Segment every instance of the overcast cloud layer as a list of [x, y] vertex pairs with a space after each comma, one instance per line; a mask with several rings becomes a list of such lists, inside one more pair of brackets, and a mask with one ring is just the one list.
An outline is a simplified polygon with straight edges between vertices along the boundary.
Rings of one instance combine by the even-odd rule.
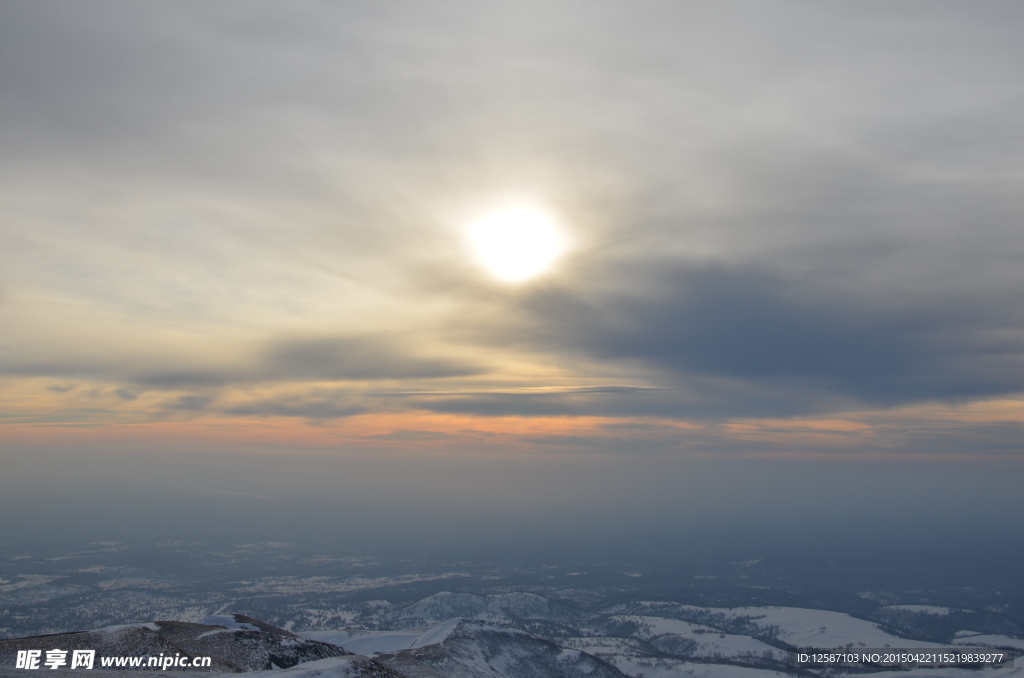
[[[425, 412], [487, 416], [588, 416], [706, 421], [742, 417], [786, 417], [1019, 398], [1024, 388], [1024, 166], [1023, 9], [1013, 4], [867, 3], [843, 6], [788, 2], [670, 3], [537, 2], [499, 8], [470, 3], [179, 2], [7, 2], [0, 7], [0, 250], [0, 367], [11, 421], [113, 421], [127, 411], [139, 421], [208, 416], [329, 420], [376, 413]], [[511, 195], [546, 204], [567, 226], [575, 246], [556, 271], [516, 288], [491, 280], [468, 258], [459, 230], [467, 213]]]

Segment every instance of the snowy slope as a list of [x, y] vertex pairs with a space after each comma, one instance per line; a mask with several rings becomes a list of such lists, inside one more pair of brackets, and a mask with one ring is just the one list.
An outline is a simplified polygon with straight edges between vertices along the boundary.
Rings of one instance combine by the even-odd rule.
[[913, 647], [943, 647], [939, 644], [908, 640], [883, 631], [877, 624], [835, 611], [800, 608], [782, 607], [703, 608], [694, 606], [655, 602], [640, 602], [617, 606], [608, 611], [612, 613], [668, 617], [685, 620], [718, 628], [743, 628], [743, 633], [774, 638], [797, 647], [833, 648], [851, 645], [857, 647], [907, 647], [909, 642]]
[[[744, 608], [718, 609], [712, 607], [711, 611], [738, 617], [746, 617], [760, 628], [778, 627], [777, 637], [792, 646], [826, 648], [850, 645], [865, 647], [906, 647], [910, 641], [883, 631], [874, 623], [853, 617], [847, 614], [833, 611], [783, 607], [746, 607]], [[913, 647], [942, 647], [941, 644], [912, 641]]]
[[[408, 678], [396, 671], [368, 658], [355, 655], [348, 655], [309, 662], [286, 669], [252, 672], [241, 674], [246, 678]], [[221, 675], [215, 678], [238, 678], [240, 674], [232, 673]]]
[[390, 613], [387, 618], [390, 622], [414, 623], [423, 626], [454, 618], [475, 619], [496, 622], [520, 622], [534, 620], [572, 626], [592, 616], [534, 594], [521, 592], [486, 596], [464, 593], [441, 592]]
[[776, 671], [729, 665], [696, 663], [670, 658], [647, 658], [619, 656], [613, 662], [621, 672], [634, 678], [791, 678], [791, 674]]
[[737, 676], [749, 676], [753, 678], [774, 678], [780, 674], [773, 670], [764, 670], [754, 667], [696, 662], [676, 657], [666, 657], [650, 644], [636, 639], [624, 639], [612, 637], [585, 637], [579, 638], [563, 639], [567, 646], [584, 651], [600, 658], [616, 666], [621, 672], [636, 678], [673, 678], [692, 675], [719, 676], [723, 678], [729, 678]]
[[419, 675], [438, 675], [451, 678], [623, 678], [623, 674], [607, 663], [580, 651], [564, 648], [505, 624], [490, 623], [478, 620], [452, 620], [434, 629], [433, 637], [437, 642], [378, 656], [379, 661], [411, 677]]
[[300, 633], [303, 637], [340, 646], [350, 651], [363, 655], [371, 655], [375, 653], [394, 652], [413, 647], [425, 633], [420, 630], [376, 631], [351, 628], [333, 631], [314, 631]]
[[1020, 638], [1016, 638], [1004, 635], [988, 634], [980, 634], [976, 635], [966, 636], [951, 641], [956, 645], [1000, 648], [1007, 648], [1011, 647], [1024, 651], [1024, 639]]
[[335, 631], [327, 631], [309, 632], [302, 634], [304, 637], [345, 647], [349, 651], [364, 655], [372, 655], [378, 653], [392, 653], [407, 649], [412, 649], [443, 642], [456, 627], [461, 619], [452, 619], [435, 625], [423, 630], [374, 631], [357, 629], [346, 629]]
[[621, 615], [610, 618], [614, 621], [636, 625], [635, 637], [652, 642], [656, 648], [665, 652], [706, 659], [718, 659], [741, 660], [766, 659], [783, 663], [787, 661], [787, 653], [772, 646], [745, 635], [724, 633], [710, 627], [680, 620], [653, 616]]
[[211, 670], [224, 672], [258, 670], [293, 666], [304, 662], [349, 654], [342, 648], [326, 643], [301, 638], [289, 632], [241, 615], [234, 615], [228, 620], [233, 627], [172, 621], [161, 621], [108, 627], [92, 631], [0, 640], [0, 666], [14, 666], [17, 651], [24, 649], [48, 650], [58, 648], [65, 650], [96, 649], [96, 666], [100, 664], [102, 657], [180, 655], [189, 657], [208, 656], [212, 658]]

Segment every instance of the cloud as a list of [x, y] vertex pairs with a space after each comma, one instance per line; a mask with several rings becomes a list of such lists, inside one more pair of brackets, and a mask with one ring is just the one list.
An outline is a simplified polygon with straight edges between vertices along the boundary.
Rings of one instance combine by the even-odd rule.
[[219, 413], [236, 416], [249, 417], [295, 417], [316, 420], [325, 420], [351, 417], [368, 411], [366, 407], [352, 403], [343, 397], [334, 397], [323, 395], [286, 395], [258, 400], [234, 406], [218, 408]]
[[433, 431], [404, 429], [382, 434], [378, 434], [363, 436], [364, 439], [396, 441], [403, 442], [418, 442], [434, 440], [442, 440], [450, 437], [449, 434]]
[[[272, 339], [264, 341], [261, 349], [253, 351], [247, 346], [240, 348], [220, 365], [196, 364], [213, 362], [214, 352], [185, 355], [169, 350], [162, 352], [158, 346], [150, 352], [123, 356], [117, 361], [110, 356], [88, 356], [47, 361], [19, 362], [12, 360], [0, 364], [0, 373], [21, 376], [78, 377], [124, 382], [139, 387], [162, 390], [209, 388], [258, 383], [325, 381], [431, 380], [480, 374], [486, 369], [465, 359], [435, 357], [400, 337], [381, 333], [370, 335]], [[126, 399], [134, 391], [126, 387], [117, 393]], [[71, 390], [75, 386], [53, 385], [50, 390]]]
[[798, 409], [811, 410], [822, 394], [885, 406], [921, 400], [952, 400], [989, 397], [1024, 390], [1020, 369], [1024, 359], [1024, 303], [1007, 295], [992, 297], [978, 291], [949, 297], [944, 290], [922, 295], [894, 288], [877, 297], [856, 279], [837, 285], [827, 274], [803, 275], [751, 265], [663, 263], [655, 266], [648, 262], [624, 267], [615, 274], [624, 287], [584, 297], [567, 290], [529, 301], [543, 339], [564, 353], [582, 352], [596, 360], [632, 362], [680, 387], [699, 379], [706, 386], [715, 386], [707, 378], [718, 378], [729, 384], [775, 389], [780, 393], [805, 392], [807, 401], [789, 403]]
[[555, 445], [576, 446], [591, 449], [603, 442], [608, 442], [597, 436], [550, 435], [546, 436], [525, 436], [521, 439], [525, 442], [541, 445]]
[[196, 369], [186, 369], [162, 372], [143, 372], [133, 375], [131, 373], [121, 376], [140, 386], [169, 390], [184, 388], [211, 386], [221, 386], [234, 382], [252, 379], [255, 375], [237, 371], [233, 372], [215, 368], [210, 370]]
[[378, 335], [354, 337], [330, 337], [310, 339], [290, 339], [275, 343], [265, 355], [266, 372], [287, 380], [371, 380], [394, 379], [430, 379], [471, 375], [481, 372], [480, 368], [459, 360], [427, 357], [416, 355], [413, 348], [403, 344], [395, 337]]
[[[128, 394], [146, 389], [199, 392], [278, 382], [448, 380], [442, 393], [418, 383], [388, 384], [355, 404], [271, 398], [247, 411], [335, 415], [379, 405], [487, 415], [766, 416], [931, 400], [963, 400], [1021, 391], [1022, 348], [1020, 163], [1019, 8], [989, 6], [968, 11], [944, 3], [925, 17], [911, 8], [808, 8], [775, 2], [742, 14], [714, 5], [634, 10], [571, 1], [529, 4], [499, 18], [471, 3], [346, 6], [304, 2], [300, 13], [262, 2], [244, 10], [210, 5], [145, 5], [101, 0], [97, 6], [10, 4], [0, 9], [0, 106], [4, 112], [3, 215], [5, 312], [13, 329], [0, 338], [0, 373], [103, 381]], [[563, 215], [579, 245], [553, 276], [515, 290], [490, 286], [474, 274], [455, 243], [453, 213], [501, 191], [535, 193]], [[665, 390], [596, 387], [507, 391], [480, 389], [469, 378], [492, 372], [496, 383], [542, 383], [557, 368], [569, 382], [647, 383]]]
[[397, 397], [402, 405], [408, 408], [443, 413], [454, 413], [484, 416], [616, 416], [649, 418], [664, 417], [672, 418], [719, 412], [723, 406], [696, 390], [630, 387], [581, 387], [577, 388], [538, 388], [514, 390], [476, 391], [420, 391], [404, 393], [368, 393], [389, 400]]
[[213, 397], [194, 395], [186, 395], [178, 398], [166, 405], [167, 409], [190, 411], [198, 411], [205, 410], [212, 401]]

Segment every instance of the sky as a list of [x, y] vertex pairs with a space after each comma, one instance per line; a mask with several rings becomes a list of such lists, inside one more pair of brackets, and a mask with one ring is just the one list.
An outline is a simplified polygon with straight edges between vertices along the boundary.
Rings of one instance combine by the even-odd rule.
[[[1019, 528], [1018, 491], [1024, 478], [1024, 115], [1024, 9], [1011, 3], [610, 2], [562, 0], [520, 3], [251, 1], [151, 3], [6, 0], [0, 4], [0, 436], [4, 509], [35, 516], [8, 537], [71, 520], [95, 530], [141, 529], [123, 507], [149, 501], [199, 512], [161, 522], [162, 530], [196, 530], [197, 514], [220, 516], [222, 529], [258, 529], [257, 513], [285, 533], [311, 513], [358, 513], [371, 531], [459, 529], [461, 515], [479, 531], [566, 534], [615, 523], [623, 534], [712, 521], [719, 529], [757, 530], [761, 520], [877, 526], [883, 514], [940, 530], [948, 521]], [[515, 235], [529, 231], [523, 210], [551, 224], [561, 244], [532, 277], [505, 280], [473, 250], [473, 226], [502, 214], [514, 233], [498, 250], [542, 247]]]

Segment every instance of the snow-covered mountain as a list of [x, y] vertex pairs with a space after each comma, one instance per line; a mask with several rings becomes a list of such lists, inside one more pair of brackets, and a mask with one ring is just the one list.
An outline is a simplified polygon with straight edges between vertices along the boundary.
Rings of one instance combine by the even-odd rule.
[[[656, 628], [665, 627], [665, 622], [658, 622], [656, 618], [674, 619], [783, 644], [789, 647], [808, 647], [831, 648], [848, 646], [865, 647], [897, 647], [906, 645], [907, 640], [883, 630], [878, 624], [836, 611], [783, 607], [705, 608], [683, 604], [641, 601], [616, 606], [605, 611], [622, 619], [633, 619], [641, 623], [653, 623]], [[914, 641], [914, 647], [943, 647], [942, 644]]]
[[[246, 673], [246, 678], [410, 678], [410, 677], [369, 658], [356, 655], [348, 655], [304, 663], [290, 668]], [[238, 674], [225, 674], [220, 678], [225, 678]], [[208, 678], [219, 678], [213, 675]]]
[[632, 637], [647, 642], [654, 648], [668, 654], [711, 660], [723, 660], [746, 661], [752, 663], [776, 663], [784, 665], [787, 660], [787, 652], [746, 635], [726, 633], [719, 629], [680, 620], [661, 617], [633, 615], [620, 615], [608, 618], [609, 625], [630, 633]]
[[564, 648], [507, 624], [479, 620], [453, 619], [435, 626], [428, 636], [421, 637], [412, 647], [395, 652], [376, 655], [380, 662], [398, 670], [410, 678], [584, 678], [626, 678], [623, 674], [612, 665], [578, 650]]
[[[206, 672], [243, 672], [290, 667], [306, 662], [352, 654], [340, 647], [320, 641], [303, 638], [284, 630], [242, 615], [212, 617], [197, 623], [174, 621], [160, 621], [114, 626], [89, 631], [0, 640], [0, 668], [14, 667], [18, 650], [40, 650], [44, 652], [56, 648], [67, 651], [83, 649], [96, 651], [95, 670], [102, 668], [101, 661], [103, 657], [137, 657], [154, 656], [211, 657], [210, 667], [202, 670]], [[118, 667], [105, 667], [105, 670], [118, 670]], [[122, 672], [131, 668], [121, 667]]]
[[[577, 668], [550, 659], [570, 650], [579, 650], [580, 668], [595, 659], [633, 678], [663, 678], [692, 675], [716, 677], [807, 675], [808, 670], [790, 667], [788, 650], [803, 647], [877, 647], [950, 648], [949, 643], [941, 644], [897, 636], [877, 623], [835, 611], [789, 607], [708, 608], [671, 602], [628, 602], [585, 613], [535, 594], [520, 593], [486, 596], [443, 592], [399, 608], [393, 607], [375, 620], [372, 629], [348, 628], [332, 631], [307, 632], [305, 636], [334, 643], [371, 656], [412, 676], [500, 677], [520, 675], [539, 676], [573, 676]], [[943, 676], [968, 676], [968, 669], [939, 669]], [[906, 675], [941, 675], [934, 669], [915, 669]], [[435, 621], [447, 615], [461, 615], [457, 620]]]
[[391, 628], [414, 628], [423, 627], [454, 618], [463, 618], [508, 623], [532, 630], [542, 624], [550, 632], [556, 627], [575, 628], [594, 616], [587, 613], [573, 609], [539, 595], [521, 592], [485, 596], [466, 593], [441, 592], [388, 613], [386, 621]]
[[[826, 675], [834, 669], [819, 671], [790, 667], [788, 649], [807, 647], [895, 647], [929, 648], [966, 646], [1022, 647], [1019, 637], [964, 630], [949, 634], [946, 646], [902, 637], [879, 623], [835, 611], [789, 607], [711, 608], [666, 601], [617, 603], [588, 613], [533, 593], [474, 594], [443, 592], [400, 607], [387, 601], [370, 601], [381, 613], [366, 619], [366, 626], [294, 633], [242, 615], [213, 615], [197, 623], [162, 621], [108, 627], [96, 630], [0, 641], [0, 678], [24, 678], [25, 672], [12, 669], [18, 649], [96, 649], [98, 656], [211, 656], [212, 664], [201, 675], [214, 676], [251, 672], [254, 678], [594, 678], [674, 678], [678, 676], [704, 676], [708, 678], [775, 678], [788, 675]], [[898, 674], [902, 676], [969, 678], [975, 673], [965, 668], [921, 668]], [[92, 678], [139, 678], [153, 671], [103, 668], [98, 663]], [[940, 616], [936, 609], [897, 609], [898, 614]], [[1018, 669], [1006, 664], [987, 675], [1010, 675]], [[983, 620], [978, 612], [964, 613], [964, 618]]]

